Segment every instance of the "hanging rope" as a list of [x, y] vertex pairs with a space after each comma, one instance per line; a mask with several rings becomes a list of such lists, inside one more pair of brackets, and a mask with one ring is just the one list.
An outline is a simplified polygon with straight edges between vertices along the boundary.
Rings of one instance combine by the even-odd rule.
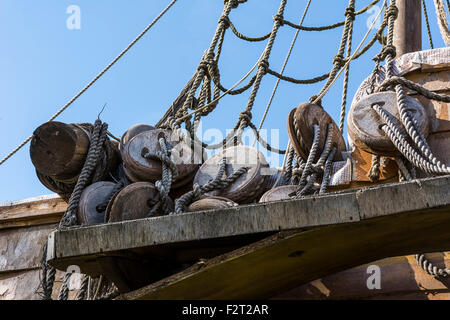
[[436, 12], [436, 14], [440, 31], [441, 32], [442, 38], [447, 45], [450, 45], [450, 33], [448, 25], [447, 14], [442, 0], [433, 0]]
[[430, 28], [429, 20], [428, 16], [427, 11], [425, 0], [422, 0], [422, 7], [425, 19], [427, 31], [428, 38], [431, 50], [432, 49], [434, 49], [433, 43], [432, 36]]
[[[86, 91], [99, 79], [121, 58], [146, 34], [175, 3], [178, 0], [172, 0], [170, 4], [139, 34], [119, 55], [115, 58], [98, 74], [78, 93], [70, 100], [49, 119], [48, 122], [52, 121], [56, 118], [70, 106], [74, 102]], [[33, 134], [26, 139], [17, 147], [1, 160], [0, 161], [0, 165], [1, 165], [30, 141], [33, 137]]]

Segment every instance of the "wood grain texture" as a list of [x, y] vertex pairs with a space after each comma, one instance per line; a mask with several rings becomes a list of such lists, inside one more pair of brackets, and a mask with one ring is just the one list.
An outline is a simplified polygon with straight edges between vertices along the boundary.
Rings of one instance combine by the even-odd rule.
[[[416, 300], [450, 300], [450, 279], [441, 278], [437, 279], [427, 273], [419, 267], [413, 255], [408, 256], [394, 257], [376, 261], [340, 272], [318, 279], [294, 289], [276, 296], [272, 299], [329, 300], [358, 299], [390, 299], [397, 300], [401, 299]], [[442, 268], [450, 268], [450, 252], [432, 253], [426, 255], [427, 259]], [[380, 287], [369, 289], [367, 285], [367, 281], [371, 282], [369, 278], [374, 272], [369, 270], [369, 266], [375, 266], [379, 267], [380, 273]]]
[[51, 234], [47, 259], [52, 265], [63, 269], [69, 264], [77, 264], [95, 273], [96, 257], [139, 250], [141, 254], [152, 259], [151, 248], [170, 244], [172, 256], [186, 243], [194, 241], [198, 245], [216, 239], [271, 232], [288, 231], [210, 260], [200, 272], [195, 267], [151, 285], [135, 297], [156, 298], [193, 298], [265, 298], [326, 275], [382, 258], [421, 252], [444, 251], [450, 249], [450, 237], [446, 231], [450, 225], [450, 176], [408, 182], [393, 184], [320, 196], [233, 208], [214, 211], [198, 212], [60, 231]]
[[47, 196], [43, 196], [11, 202], [0, 203], [0, 230], [3, 229], [28, 226], [57, 223], [61, 218], [67, 206], [67, 203], [57, 195], [51, 195]]

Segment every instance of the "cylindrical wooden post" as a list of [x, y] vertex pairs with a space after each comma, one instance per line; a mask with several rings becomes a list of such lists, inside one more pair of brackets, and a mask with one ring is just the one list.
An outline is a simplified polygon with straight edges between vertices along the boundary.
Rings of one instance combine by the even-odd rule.
[[398, 16], [395, 22], [394, 33], [394, 44], [396, 48], [398, 57], [406, 53], [422, 50], [421, 15], [421, 0], [397, 0], [396, 3], [399, 11]]
[[86, 158], [89, 146], [89, 138], [86, 132], [79, 127], [73, 125], [60, 122], [47, 122], [40, 126], [34, 131], [30, 146], [30, 156], [33, 164], [37, 170], [44, 175], [51, 176], [59, 180], [66, 180], [77, 176], [82, 168]]

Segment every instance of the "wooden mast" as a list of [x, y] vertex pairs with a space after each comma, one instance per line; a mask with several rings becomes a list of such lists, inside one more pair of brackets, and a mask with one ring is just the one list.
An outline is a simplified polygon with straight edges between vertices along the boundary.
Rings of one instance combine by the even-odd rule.
[[394, 33], [394, 44], [396, 48], [398, 57], [406, 53], [422, 50], [422, 35], [421, 30], [422, 26], [421, 15], [421, 0], [397, 0], [396, 4], [398, 8], [398, 16], [395, 22]]

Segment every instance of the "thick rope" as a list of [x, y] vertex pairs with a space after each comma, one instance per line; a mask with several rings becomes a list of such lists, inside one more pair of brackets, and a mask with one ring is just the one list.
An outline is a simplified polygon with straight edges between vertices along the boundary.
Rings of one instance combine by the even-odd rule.
[[247, 172], [249, 168], [245, 167], [240, 168], [228, 177], [222, 178], [226, 170], [226, 158], [223, 158], [221, 161], [218, 173], [215, 178], [211, 180], [204, 185], [201, 186], [197, 184], [193, 185], [193, 190], [188, 192], [179, 198], [175, 202], [175, 212], [171, 214], [178, 214], [184, 212], [189, 205], [194, 201], [200, 198], [200, 196], [208, 192], [216, 190], [225, 190], [241, 176]]
[[161, 136], [158, 141], [160, 146], [161, 150], [154, 153], [149, 152], [143, 155], [144, 158], [153, 160], [157, 160], [161, 162], [162, 166], [162, 179], [155, 182], [155, 186], [159, 192], [160, 200], [159, 205], [154, 206], [148, 215], [151, 216], [158, 210], [161, 210], [163, 214], [167, 214], [171, 211], [170, 205], [171, 201], [169, 197], [171, 186], [178, 176], [178, 172], [177, 168], [175, 164], [170, 158], [170, 157], [166, 140]]
[[[78, 93], [70, 100], [49, 119], [48, 122], [52, 121], [56, 118], [70, 106], [74, 102], [86, 91], [99, 79], [121, 58], [146, 34], [175, 3], [178, 0], [172, 0], [170, 4], [139, 34], [119, 55], [115, 58], [98, 74]], [[30, 141], [33, 137], [33, 134], [26, 139], [17, 147], [1, 160], [0, 161], [0, 165], [1, 165]]]
[[100, 161], [102, 154], [102, 149], [105, 144], [108, 125], [105, 123], [102, 124], [101, 120], [97, 119], [94, 125], [94, 129], [91, 138], [88, 154], [86, 160], [75, 187], [70, 197], [67, 209], [60, 222], [59, 228], [66, 228], [77, 224], [77, 213], [81, 194], [90, 181], [97, 182], [92, 179], [92, 175], [97, 176], [101, 175], [96, 175], [95, 171]]
[[442, 0], [434, 0], [434, 4], [439, 27], [442, 38], [447, 45], [450, 45], [450, 33], [448, 25], [447, 14]]

